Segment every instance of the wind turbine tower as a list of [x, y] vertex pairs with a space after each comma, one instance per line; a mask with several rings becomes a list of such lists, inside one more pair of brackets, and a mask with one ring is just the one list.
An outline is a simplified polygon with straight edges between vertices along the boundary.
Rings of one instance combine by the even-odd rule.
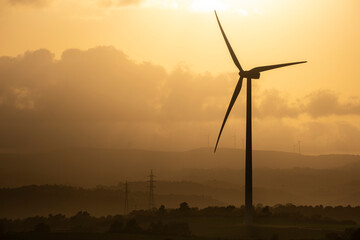
[[216, 152], [220, 137], [228, 117], [235, 102], [240, 92], [242, 85], [243, 79], [246, 78], [247, 80], [247, 89], [246, 112], [246, 131], [245, 174], [245, 225], [252, 225], [253, 219], [253, 207], [252, 200], [253, 202], [252, 187], [252, 106], [251, 102], [252, 84], [252, 79], [260, 79], [260, 73], [266, 71], [287, 66], [304, 63], [307, 61], [287, 63], [274, 65], [256, 67], [248, 71], [243, 70], [230, 44], [222, 27], [219, 19], [215, 10], [216, 18], [222, 34], [224, 39], [233, 61], [239, 71], [239, 79], [236, 86], [232, 97], [227, 110], [222, 124], [220, 130], [215, 147], [214, 152]]

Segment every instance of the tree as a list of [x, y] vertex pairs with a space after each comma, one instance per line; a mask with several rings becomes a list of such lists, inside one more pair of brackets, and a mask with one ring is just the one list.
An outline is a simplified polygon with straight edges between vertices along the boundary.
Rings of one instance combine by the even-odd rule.
[[141, 227], [139, 225], [135, 219], [132, 219], [128, 220], [124, 229], [124, 232], [129, 233], [141, 233], [143, 231]]
[[123, 223], [119, 220], [115, 220], [111, 225], [109, 229], [109, 232], [112, 233], [121, 233], [123, 230]]
[[166, 210], [164, 205], [161, 205], [158, 211], [159, 216], [164, 216], [166, 214]]
[[266, 215], [267, 216], [271, 214], [270, 209], [270, 207], [269, 206], [265, 206], [261, 211], [262, 216], [263, 215]]
[[182, 202], [180, 205], [179, 211], [180, 210], [181, 212], [185, 212], [189, 211], [190, 208], [187, 202]]
[[159, 221], [155, 223], [152, 222], [150, 225], [149, 232], [153, 234], [163, 234], [164, 232], [164, 226], [162, 222], [160, 221]]
[[34, 228], [34, 232], [42, 233], [46, 233], [50, 232], [50, 226], [48, 224], [42, 223], [37, 224]]
[[170, 222], [168, 223], [167, 223], [164, 229], [164, 233], [167, 234], [171, 235], [184, 236], [189, 236], [191, 235], [191, 231], [189, 226], [188, 223], [184, 222]]

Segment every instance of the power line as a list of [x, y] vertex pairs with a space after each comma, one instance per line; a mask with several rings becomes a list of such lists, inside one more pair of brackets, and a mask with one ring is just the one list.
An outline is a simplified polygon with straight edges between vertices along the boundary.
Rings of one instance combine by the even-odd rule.
[[151, 170], [149, 177], [149, 200], [148, 204], [149, 210], [153, 210], [155, 207], [154, 191], [155, 185], [155, 179], [154, 181], [155, 175], [153, 174], [153, 170]]
[[128, 183], [129, 182], [125, 181], [125, 196], [124, 209], [124, 213], [126, 216], [129, 212], [129, 205], [128, 196], [129, 194]]

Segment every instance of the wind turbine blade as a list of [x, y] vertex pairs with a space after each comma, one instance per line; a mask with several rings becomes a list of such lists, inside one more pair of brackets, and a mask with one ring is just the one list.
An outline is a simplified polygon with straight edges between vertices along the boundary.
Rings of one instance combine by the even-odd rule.
[[235, 102], [240, 92], [242, 86], [243, 78], [244, 77], [240, 77], [240, 78], [237, 84], [233, 94], [226, 113], [217, 139], [216, 145], [214, 151], [215, 154], [219, 141], [221, 135], [226, 122], [228, 117]]
[[295, 62], [282, 64], [274, 65], [264, 66], [256, 67], [250, 70], [250, 71], [261, 72], [270, 70], [283, 67], [297, 64], [305, 63], [308, 61], [303, 61], [299, 62]]
[[215, 13], [217, 20], [219, 26], [222, 33], [222, 34], [227, 46], [233, 60], [235, 64], [241, 73], [242, 71], [243, 73], [243, 70], [233, 50], [230, 44], [222, 27], [219, 19], [217, 15], [216, 10]]

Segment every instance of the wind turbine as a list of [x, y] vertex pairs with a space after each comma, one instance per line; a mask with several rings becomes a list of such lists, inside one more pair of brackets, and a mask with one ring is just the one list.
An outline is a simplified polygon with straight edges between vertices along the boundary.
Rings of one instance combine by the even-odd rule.
[[235, 102], [240, 92], [242, 85], [243, 79], [247, 77], [247, 94], [246, 117], [246, 152], [245, 175], [245, 225], [252, 225], [252, 213], [253, 209], [252, 202], [252, 123], [251, 118], [252, 114], [251, 109], [251, 79], [260, 79], [260, 72], [262, 72], [274, 69], [297, 64], [306, 63], [306, 61], [286, 63], [282, 64], [264, 66], [256, 67], [248, 71], [243, 70], [230, 44], [222, 27], [219, 19], [215, 10], [216, 18], [222, 34], [233, 61], [238, 69], [240, 77], [236, 86], [227, 110], [219, 133], [215, 147], [214, 152], [215, 154], [219, 141], [220, 137], [228, 117]]

